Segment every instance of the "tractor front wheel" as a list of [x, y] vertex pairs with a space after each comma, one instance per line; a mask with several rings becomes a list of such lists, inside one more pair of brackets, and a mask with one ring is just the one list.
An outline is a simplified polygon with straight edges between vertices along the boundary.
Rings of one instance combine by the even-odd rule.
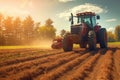
[[95, 32], [91, 30], [90, 32], [89, 30], [88, 37], [88, 45], [90, 50], [95, 50], [96, 48], [96, 36]]
[[86, 48], [87, 46], [87, 42], [83, 40], [82, 39], [79, 45], [80, 45], [80, 48]]
[[66, 35], [63, 39], [63, 49], [65, 52], [70, 51], [72, 51], [73, 47], [73, 44], [69, 36]]

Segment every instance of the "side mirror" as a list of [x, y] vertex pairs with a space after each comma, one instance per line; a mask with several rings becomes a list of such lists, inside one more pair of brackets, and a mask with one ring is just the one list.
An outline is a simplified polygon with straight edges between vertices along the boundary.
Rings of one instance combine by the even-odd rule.
[[73, 14], [71, 12], [71, 17], [69, 17], [69, 21], [71, 21], [71, 25], [75, 24], [74, 23], [73, 18]]
[[98, 19], [100, 19], [100, 16], [98, 15], [95, 17]]

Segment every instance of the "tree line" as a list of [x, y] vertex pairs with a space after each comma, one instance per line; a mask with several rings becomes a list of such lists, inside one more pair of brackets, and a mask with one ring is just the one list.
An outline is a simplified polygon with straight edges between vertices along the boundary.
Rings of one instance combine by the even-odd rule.
[[120, 41], [120, 25], [118, 25], [114, 28], [116, 29], [112, 31], [114, 31], [114, 33], [111, 31], [109, 31], [107, 32], [108, 36], [108, 41], [111, 42]]
[[48, 19], [46, 20], [44, 25], [41, 25], [40, 22], [35, 22], [32, 18], [31, 16], [28, 16], [23, 20], [22, 21], [20, 17], [15, 17], [15, 18], [11, 16], [9, 16], [5, 17], [4, 15], [0, 14], [0, 45], [26, 45], [31, 44], [32, 41], [37, 40], [52, 39], [54, 38], [56, 34], [56, 30], [53, 24], [53, 21], [50, 19]]
[[[56, 30], [53, 24], [53, 21], [50, 19], [48, 19], [46, 20], [44, 25], [41, 25], [40, 22], [35, 22], [32, 18], [31, 16], [28, 16], [23, 20], [22, 21], [20, 17], [15, 17], [9, 16], [5, 17], [4, 15], [0, 13], [0, 45], [26, 45], [31, 44], [32, 41], [39, 40], [39, 41], [49, 39], [49, 40], [55, 38], [56, 34]], [[106, 32], [108, 33], [108, 40], [109, 42], [120, 41], [120, 25], [119, 25], [115, 27], [114, 33], [110, 31]], [[63, 29], [63, 31], [62, 29], [60, 34], [63, 38], [63, 36], [66, 32], [67, 31]]]

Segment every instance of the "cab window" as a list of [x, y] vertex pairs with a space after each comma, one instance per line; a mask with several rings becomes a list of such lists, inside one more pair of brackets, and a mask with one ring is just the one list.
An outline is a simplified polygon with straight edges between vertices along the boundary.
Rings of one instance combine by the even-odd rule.
[[96, 24], [95, 16], [92, 16], [92, 23], [94, 27]]

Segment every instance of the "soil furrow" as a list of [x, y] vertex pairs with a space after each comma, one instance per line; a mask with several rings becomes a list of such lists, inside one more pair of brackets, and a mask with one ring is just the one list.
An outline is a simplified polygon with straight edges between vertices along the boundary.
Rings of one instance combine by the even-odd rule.
[[[55, 80], [56, 79], [61, 75], [67, 71], [68, 71], [72, 69], [76, 66], [78, 65], [87, 58], [90, 57], [90, 53], [87, 53], [83, 55], [65, 64], [59, 67], [48, 73], [47, 73], [40, 77], [40, 80]], [[38, 79], [39, 79], [39, 78], [38, 77]]]
[[93, 67], [92, 71], [88, 73], [88, 76], [83, 79], [86, 80], [97, 80], [95, 78], [97, 74], [99, 74], [98, 70], [100, 65], [103, 64], [100, 62], [104, 62], [104, 58], [103, 60], [104, 55], [101, 55], [99, 59], [97, 60], [96, 64], [93, 65]]
[[91, 72], [93, 66], [99, 58], [100, 56], [100, 54], [98, 52], [97, 54], [93, 56], [88, 60], [86, 61], [88, 62], [86, 62], [78, 68], [76, 70], [75, 68], [74, 74], [71, 75], [73, 76], [66, 77], [66, 80], [84, 80], [84, 78], [88, 75], [90, 75], [87, 73]]
[[104, 60], [105, 61], [101, 62], [101, 64], [98, 70], [99, 73], [96, 75], [95, 80], [113, 80], [112, 72], [113, 68], [112, 69], [113, 65], [113, 51], [109, 50], [108, 50], [104, 56]]
[[6, 75], [5, 74], [7, 75], [9, 71], [10, 73], [12, 71], [14, 74], [19, 72], [25, 69], [29, 69], [33, 66], [35, 66], [45, 63], [53, 61], [59, 58], [60, 58], [64, 57], [69, 56], [74, 54], [71, 52], [63, 54], [54, 55], [43, 58], [38, 59], [36, 60], [28, 61], [23, 63], [11, 65], [6, 67], [0, 68], [0, 74], [4, 75], [2, 74]]
[[42, 54], [36, 55], [29, 57], [30, 56], [27, 57], [19, 58], [8, 61], [7, 61], [0, 63], [0, 67], [5, 66], [16, 64], [22, 62], [24, 62], [36, 59], [45, 57], [53, 55], [58, 55], [56, 54], [64, 53], [60, 51], [60, 52], [55, 53], [57, 52], [55, 52], [47, 54]]
[[113, 69], [113, 74], [112, 72], [113, 76], [113, 79], [115, 80], [119, 80], [120, 78], [120, 50], [117, 50], [113, 55], [113, 60], [114, 64]]
[[63, 52], [63, 50], [62, 49], [58, 50], [49, 50], [31, 49], [24, 49], [4, 50], [0, 50], [0, 80], [120, 80], [120, 48], [118, 47], [108, 47], [108, 49], [104, 49], [98, 48], [94, 51], [90, 51], [82, 48], [78, 49], [77, 48], [70, 52]]
[[[12, 79], [13, 77], [16, 78], [15, 76], [17, 75], [17, 76], [19, 76], [20, 78], [17, 79], [25, 78], [25, 75], [23, 75], [24, 72], [25, 74], [30, 74], [32, 77], [35, 77], [37, 76], [46, 73], [48, 71], [56, 67], [59, 67], [59, 65], [61, 65], [66, 63], [69, 62], [71, 60], [75, 59], [76, 57], [82, 56], [80, 54], [75, 54], [68, 57], [60, 58], [55, 60], [54, 62], [48, 62], [48, 63], [45, 63], [40, 65], [32, 67], [31, 69], [26, 69], [26, 70], [24, 70], [20, 73], [10, 76]], [[8, 76], [9, 77], [9, 76]]]
[[56, 51], [54, 50], [46, 50], [34, 49], [19, 49], [21, 50], [17, 49], [13, 50], [9, 49], [8, 50], [4, 49], [6, 50], [0, 50], [0, 57], [6, 55], [4, 56], [8, 55], [12, 55], [20, 53], [24, 54], [25, 52], [25, 54], [28, 53], [35, 52], [48, 51]]

